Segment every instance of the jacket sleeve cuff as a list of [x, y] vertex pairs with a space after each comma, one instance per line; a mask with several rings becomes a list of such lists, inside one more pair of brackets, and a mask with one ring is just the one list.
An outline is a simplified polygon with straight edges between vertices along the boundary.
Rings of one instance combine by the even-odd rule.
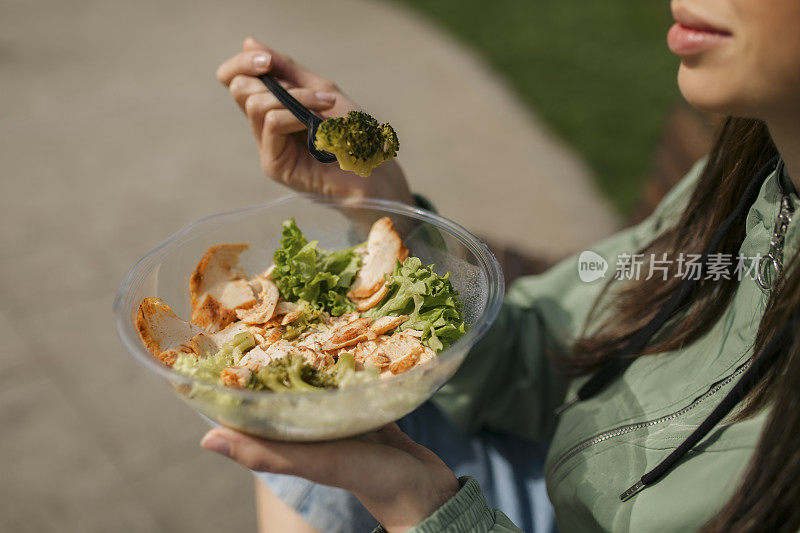
[[[495, 521], [494, 512], [488, 507], [479, 484], [474, 478], [466, 476], [458, 479], [461, 487], [456, 494], [429, 517], [415, 527], [411, 529], [406, 533], [483, 533], [491, 531]], [[387, 533], [380, 525], [373, 533]]]

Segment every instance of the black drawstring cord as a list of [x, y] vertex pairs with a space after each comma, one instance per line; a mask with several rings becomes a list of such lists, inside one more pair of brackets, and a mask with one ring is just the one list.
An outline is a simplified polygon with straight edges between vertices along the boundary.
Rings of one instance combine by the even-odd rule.
[[752, 364], [721, 402], [717, 405], [710, 415], [674, 450], [659, 464], [642, 476], [640, 480], [620, 495], [621, 501], [626, 501], [648, 486], [656, 482], [670, 470], [680, 459], [700, 441], [743, 399], [747, 396], [760, 381], [781, 353], [786, 340], [791, 338], [791, 332], [790, 321], [787, 321], [781, 329], [770, 341], [759, 356], [755, 357]]
[[[685, 304], [693, 288], [702, 276], [702, 267], [697, 279], [688, 278], [683, 279], [676, 290], [648, 323], [635, 333], [615, 358], [608, 361], [578, 390], [575, 396], [557, 408], [554, 413], [558, 415], [575, 403], [586, 400], [599, 392], [630, 365], [634, 359], [629, 356], [641, 353], [653, 337], [672, 316], [679, 307]], [[773, 156], [759, 171], [749, 184], [734, 210], [714, 233], [710, 242], [702, 254], [700, 263], [704, 268], [710, 254], [715, 252], [732, 225], [751, 207], [757, 197], [763, 183], [774, 169], [780, 159], [779, 156]]]

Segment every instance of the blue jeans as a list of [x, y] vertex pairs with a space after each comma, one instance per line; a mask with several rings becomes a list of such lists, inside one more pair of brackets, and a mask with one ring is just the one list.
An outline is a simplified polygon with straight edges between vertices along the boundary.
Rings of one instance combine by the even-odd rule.
[[[500, 509], [523, 531], [537, 533], [555, 533], [555, 522], [552, 508], [546, 494], [543, 467], [547, 445], [487, 432], [468, 433], [458, 428], [430, 402], [398, 421], [398, 426], [414, 440], [432, 450], [455, 472], [456, 476], [469, 475], [478, 479], [490, 507]], [[369, 532], [377, 525], [376, 521], [350, 493], [341, 489], [324, 486], [293, 476], [254, 472], [273, 492], [318, 530], [327, 533]]]

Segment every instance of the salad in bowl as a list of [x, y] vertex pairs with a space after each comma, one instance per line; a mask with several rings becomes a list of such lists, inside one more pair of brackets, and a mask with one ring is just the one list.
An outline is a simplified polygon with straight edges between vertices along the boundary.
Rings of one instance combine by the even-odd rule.
[[471, 345], [484, 333], [499, 310], [503, 293], [503, 278], [497, 261], [484, 245], [462, 227], [432, 213], [398, 203], [376, 200], [348, 201], [296, 194], [264, 205], [208, 217], [174, 235], [131, 267], [115, 299], [117, 330], [131, 355], [171, 383], [178, 395], [211, 420], [262, 437], [283, 440], [320, 440], [349, 436], [373, 430], [408, 413], [430, 397], [456, 370]]

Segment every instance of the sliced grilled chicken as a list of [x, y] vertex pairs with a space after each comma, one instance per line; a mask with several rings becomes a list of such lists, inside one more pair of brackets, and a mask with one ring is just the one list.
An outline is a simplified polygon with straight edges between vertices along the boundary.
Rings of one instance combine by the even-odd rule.
[[367, 340], [356, 345], [353, 352], [355, 360], [366, 366], [368, 365], [383, 368], [389, 365], [391, 362], [390, 358], [381, 350], [382, 343], [389, 337], [383, 336], [379, 336], [372, 340]]
[[402, 315], [398, 316], [386, 316], [378, 318], [370, 325], [370, 329], [374, 334], [379, 335], [390, 331], [409, 319], [409, 315]]
[[403, 262], [408, 256], [408, 250], [404, 245], [391, 220], [387, 216], [375, 221], [370, 230], [367, 241], [367, 250], [360, 268], [348, 294], [351, 299], [365, 299], [377, 292], [385, 282], [385, 276], [392, 273], [397, 261]]
[[328, 339], [322, 346], [323, 350], [327, 351], [339, 349], [344, 347], [351, 346], [368, 339], [369, 328], [372, 320], [368, 318], [359, 318], [348, 323], [341, 325], [337, 325], [331, 328]]
[[239, 265], [239, 255], [249, 246], [245, 244], [224, 244], [211, 247], [202, 258], [190, 278], [190, 292], [192, 312], [191, 320], [193, 324], [197, 325], [208, 331], [219, 331], [237, 319], [235, 310], [250, 307], [256, 303], [256, 296]]
[[281, 339], [266, 347], [258, 346], [248, 351], [236, 364], [237, 367], [245, 367], [255, 372], [262, 366], [269, 364], [271, 361], [283, 358], [292, 350], [293, 346], [288, 342]]
[[148, 351], [166, 365], [172, 366], [180, 353], [195, 353], [190, 341], [196, 334], [200, 333], [200, 329], [178, 317], [167, 304], [158, 298], [151, 297], [144, 299], [140, 305], [135, 321], [135, 325], [142, 341]]
[[236, 315], [239, 319], [248, 324], [264, 324], [270, 321], [274, 316], [280, 295], [277, 287], [270, 279], [262, 278], [260, 282], [261, 289], [259, 294], [257, 303], [248, 309], [236, 309]]
[[229, 367], [221, 372], [220, 377], [222, 384], [231, 387], [242, 388], [246, 386], [251, 377], [252, 373], [250, 369], [237, 367]]
[[364, 312], [376, 306], [388, 292], [388, 285], [385, 280], [378, 290], [373, 294], [365, 298], [350, 298], [355, 303], [356, 307], [359, 312]]
[[390, 358], [391, 362], [387, 369], [393, 374], [403, 373], [413, 367], [423, 360], [428, 361], [432, 356], [432, 350], [423, 345], [420, 340], [416, 335], [404, 331], [394, 333], [382, 345], [382, 352]]

